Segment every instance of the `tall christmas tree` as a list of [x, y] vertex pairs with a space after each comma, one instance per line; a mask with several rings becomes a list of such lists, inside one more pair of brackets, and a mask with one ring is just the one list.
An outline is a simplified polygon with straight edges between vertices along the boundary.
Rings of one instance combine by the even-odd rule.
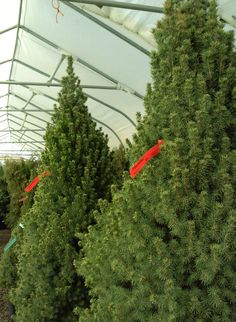
[[85, 104], [86, 98], [81, 89], [78, 78], [74, 75], [71, 56], [68, 60], [67, 76], [62, 79], [62, 87], [51, 123], [47, 129], [45, 137], [45, 151], [42, 156], [41, 172], [49, 171], [51, 175], [41, 178], [35, 197], [35, 204], [23, 219], [24, 232], [18, 266], [18, 282], [16, 287], [12, 292], [11, 299], [16, 309], [16, 321], [20, 322], [49, 321], [66, 322], [75, 321], [73, 310], [75, 303], [83, 307], [87, 305], [87, 291], [81, 277], [76, 274], [74, 266], [74, 261], [79, 251], [77, 240], [74, 232], [84, 232], [93, 220], [91, 212], [96, 207], [98, 199], [109, 197], [110, 185], [112, 180], [111, 155], [107, 143], [107, 137], [102, 133], [101, 129], [97, 129]]
[[102, 214], [96, 213], [97, 225], [91, 227], [82, 240], [84, 255], [83, 261], [77, 261], [78, 272], [83, 273], [86, 283], [91, 289], [91, 306], [81, 313], [80, 322], [116, 322], [120, 321], [139, 322], [178, 322], [230, 322], [235, 321], [235, 284], [236, 280], [235, 271], [235, 235], [236, 214], [235, 207], [236, 153], [235, 149], [236, 65], [236, 57], [233, 34], [225, 31], [217, 16], [215, 1], [205, 0], [167, 0], [165, 4], [165, 18], [158, 23], [154, 33], [158, 49], [152, 56], [151, 66], [152, 70], [153, 84], [148, 86], [145, 102], [146, 115], [139, 122], [138, 131], [131, 150], [132, 162], [136, 161], [160, 139], [165, 140], [159, 155], [152, 158], [134, 179], [127, 179], [121, 192], [116, 193], [111, 204], [101, 203]]

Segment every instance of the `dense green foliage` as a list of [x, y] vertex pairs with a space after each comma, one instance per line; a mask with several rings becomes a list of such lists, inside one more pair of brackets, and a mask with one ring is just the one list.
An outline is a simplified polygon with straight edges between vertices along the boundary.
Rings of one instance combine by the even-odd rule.
[[38, 162], [33, 160], [27, 160], [21, 159], [19, 160], [7, 160], [4, 165], [4, 171], [7, 184], [7, 187], [10, 198], [9, 211], [6, 216], [4, 221], [8, 227], [12, 229], [18, 224], [19, 220], [24, 213], [32, 206], [33, 200], [33, 196], [34, 192], [27, 194], [27, 199], [23, 200], [26, 196], [26, 193], [23, 191], [32, 178], [36, 175], [37, 171], [37, 166]]
[[154, 157], [134, 179], [127, 178], [121, 191], [115, 194], [112, 203], [101, 203], [101, 213], [96, 213], [97, 225], [91, 226], [87, 234], [81, 237], [84, 254], [82, 261], [77, 261], [78, 272], [84, 276], [86, 283], [90, 288], [91, 306], [83, 311], [80, 318], [80, 322], [116, 322], [120, 321], [139, 322], [149, 321], [158, 322], [231, 322], [236, 320], [235, 311], [235, 286], [236, 282], [235, 239], [236, 212], [235, 208], [236, 156], [235, 146], [236, 68], [236, 57], [233, 34], [224, 31], [221, 23], [217, 17], [215, 1], [203, 0], [167, 0], [165, 6], [165, 18], [158, 23], [154, 33], [158, 49], [152, 56], [151, 66], [152, 70], [153, 84], [148, 86], [145, 102], [146, 115], [139, 121], [138, 130], [131, 152], [131, 158], [133, 163], [160, 139], [164, 139], [165, 143], [158, 157]]
[[8, 212], [9, 202], [9, 194], [7, 188], [7, 183], [4, 174], [3, 166], [0, 163], [0, 228], [2, 228], [5, 226], [4, 222], [3, 222]]
[[87, 226], [93, 222], [91, 211], [97, 207], [98, 198], [110, 198], [110, 185], [113, 179], [111, 155], [107, 143], [107, 137], [102, 133], [101, 129], [97, 129], [85, 104], [86, 98], [81, 89], [78, 78], [74, 75], [72, 64], [72, 58], [69, 58], [67, 72], [67, 76], [62, 79], [62, 89], [59, 94], [58, 103], [52, 118], [52, 123], [48, 126], [45, 137], [45, 150], [42, 155], [41, 171], [49, 170], [51, 175], [42, 179], [39, 184], [36, 192], [34, 205], [24, 217], [23, 222], [25, 226], [18, 266], [19, 279], [16, 287], [12, 292], [11, 299], [15, 306], [16, 312], [15, 321], [20, 322], [52, 321], [63, 322], [75, 321], [77, 317], [72, 313], [76, 304], [86, 308], [88, 302], [87, 290], [81, 277], [77, 276], [74, 266], [74, 261], [79, 253], [78, 240], [75, 236], [75, 232], [83, 232], [87, 230]]
[[121, 145], [117, 148], [114, 148], [112, 152], [112, 166], [115, 179], [114, 183], [116, 187], [116, 188], [120, 189], [122, 187], [123, 181], [123, 177], [124, 171], [128, 171], [129, 167], [129, 163], [128, 158], [126, 154], [126, 149], [122, 146]]
[[32, 207], [34, 193], [35, 189], [26, 194], [24, 190], [28, 184], [36, 175], [39, 161], [33, 160], [7, 160], [3, 167], [5, 175], [10, 202], [9, 207], [9, 212], [5, 216], [4, 220], [11, 229], [11, 233], [12, 237], [16, 237], [17, 241], [14, 245], [1, 255], [0, 266], [0, 285], [6, 289], [8, 294], [13, 287], [14, 288], [17, 282], [17, 267], [18, 255], [20, 251], [22, 231], [22, 228], [18, 226], [22, 220], [23, 215]]

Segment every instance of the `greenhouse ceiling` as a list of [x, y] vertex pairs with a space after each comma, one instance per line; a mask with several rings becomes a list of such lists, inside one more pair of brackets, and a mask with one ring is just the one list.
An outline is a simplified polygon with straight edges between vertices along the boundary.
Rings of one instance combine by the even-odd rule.
[[[109, 141], [111, 148], [125, 142], [126, 138], [130, 138], [135, 131], [136, 115], [137, 111], [143, 113], [143, 98], [145, 94], [146, 84], [151, 81], [150, 72], [150, 52], [155, 49], [155, 45], [152, 34], [152, 29], [156, 23], [163, 15], [163, 0], [117, 1], [102, 0], [72, 1], [63, 0], [59, 1], [43, 0], [1, 0], [0, 9], [0, 159], [8, 157], [29, 157], [40, 152], [44, 146], [43, 138], [46, 126], [50, 119], [60, 86], [60, 78], [65, 75], [66, 63], [66, 56], [72, 55], [74, 59], [74, 68], [88, 97], [87, 105], [93, 118], [109, 137]], [[236, 31], [236, 5], [235, 0], [218, 0], [218, 7], [219, 17], [226, 22], [225, 29]]]

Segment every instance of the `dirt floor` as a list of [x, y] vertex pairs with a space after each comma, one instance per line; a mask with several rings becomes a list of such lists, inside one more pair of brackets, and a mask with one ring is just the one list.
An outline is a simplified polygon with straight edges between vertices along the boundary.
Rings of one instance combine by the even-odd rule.
[[[10, 310], [8, 302], [5, 299], [6, 291], [0, 287], [0, 322], [11, 322], [12, 320], [10, 316]], [[3, 248], [10, 238], [10, 231], [8, 230], [0, 230], [0, 257], [3, 250]]]

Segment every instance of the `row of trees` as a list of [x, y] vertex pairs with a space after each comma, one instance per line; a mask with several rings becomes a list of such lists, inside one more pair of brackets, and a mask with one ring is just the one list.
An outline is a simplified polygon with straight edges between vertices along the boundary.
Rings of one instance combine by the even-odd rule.
[[32, 192], [26, 196], [24, 190], [29, 181], [37, 172], [38, 161], [33, 160], [35, 159], [28, 160], [20, 159], [18, 160], [7, 160], [4, 165], [0, 165], [0, 211], [1, 225], [8, 228], [12, 229], [16, 226], [19, 221], [21, 216], [32, 206], [33, 200], [33, 192]]
[[[0, 272], [0, 280], [11, 280], [9, 297], [16, 308], [15, 320], [19, 322], [32, 321], [94, 322], [127, 321], [133, 322], [154, 321], [167, 322], [176, 321], [201, 322], [216, 321], [233, 322], [236, 318], [235, 309], [235, 210], [236, 154], [235, 150], [236, 60], [233, 34], [225, 32], [217, 17], [215, 0], [165, 0], [165, 18], [157, 24], [154, 34], [158, 48], [151, 60], [153, 84], [148, 86], [145, 101], [145, 116], [138, 118], [137, 132], [128, 152], [131, 165], [160, 139], [164, 140], [159, 157], [153, 158], [135, 178], [131, 180], [126, 171], [123, 184], [121, 174], [128, 164], [121, 151], [123, 161], [113, 156], [108, 147], [106, 137], [93, 121], [85, 104], [86, 100], [72, 66], [72, 57], [68, 61], [67, 75], [62, 81], [62, 87], [51, 123], [48, 127], [45, 138], [45, 146], [39, 172], [49, 171], [51, 175], [41, 179], [34, 198], [34, 204], [21, 218], [25, 230], [14, 229], [18, 242], [15, 248], [14, 272], [10, 277]], [[111, 186], [116, 185], [111, 194]]]
[[[73, 321], [75, 317], [73, 311], [74, 307], [79, 303], [81, 307], [87, 307], [89, 302], [88, 292], [82, 276], [77, 275], [74, 265], [79, 250], [77, 233], [87, 231], [87, 226], [94, 223], [92, 211], [97, 208], [97, 203], [100, 198], [110, 200], [111, 196], [110, 189], [113, 183], [118, 190], [122, 183], [122, 173], [128, 165], [123, 147], [110, 152], [108, 145], [108, 139], [96, 125], [88, 111], [85, 105], [86, 98], [81, 89], [78, 78], [74, 75], [71, 56], [68, 60], [67, 76], [62, 80], [62, 88], [51, 124], [47, 128], [45, 139], [45, 147], [37, 172], [42, 173], [48, 170], [51, 176], [42, 178], [37, 188], [33, 206], [20, 215], [20, 220], [24, 227], [24, 230], [17, 225], [11, 225], [14, 235], [17, 239], [17, 243], [4, 254], [1, 260], [0, 271], [0, 280], [2, 285], [9, 289], [9, 297], [16, 309], [16, 321]], [[19, 182], [25, 184], [25, 180], [18, 176]], [[12, 207], [16, 213], [20, 213], [19, 209]], [[18, 201], [21, 196], [17, 195], [14, 200]], [[19, 191], [24, 191], [20, 184]], [[10, 218], [15, 218], [13, 213]]]

